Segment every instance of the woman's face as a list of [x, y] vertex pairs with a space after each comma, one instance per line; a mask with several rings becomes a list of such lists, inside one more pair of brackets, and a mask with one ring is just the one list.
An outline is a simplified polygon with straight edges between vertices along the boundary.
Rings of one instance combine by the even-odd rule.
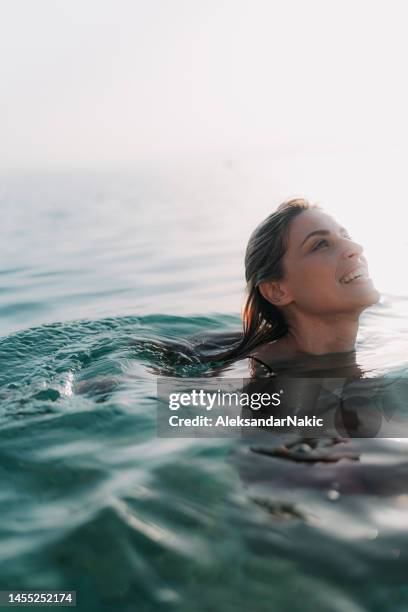
[[378, 301], [380, 296], [368, 274], [367, 262], [363, 254], [363, 248], [348, 235], [347, 231], [336, 223], [333, 218], [319, 210], [313, 209], [304, 211], [294, 218], [289, 228], [288, 247], [283, 259], [284, 278], [280, 283], [295, 304], [303, 311], [313, 314], [337, 314], [360, 311]]

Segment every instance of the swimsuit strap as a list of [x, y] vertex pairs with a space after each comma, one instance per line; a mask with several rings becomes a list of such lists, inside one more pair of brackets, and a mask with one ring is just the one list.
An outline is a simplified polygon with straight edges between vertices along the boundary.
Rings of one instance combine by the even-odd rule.
[[248, 358], [250, 358], [256, 361], [263, 366], [263, 367], [267, 369], [268, 373], [274, 373], [272, 369], [265, 363], [257, 357], [250, 355], [248, 355]]

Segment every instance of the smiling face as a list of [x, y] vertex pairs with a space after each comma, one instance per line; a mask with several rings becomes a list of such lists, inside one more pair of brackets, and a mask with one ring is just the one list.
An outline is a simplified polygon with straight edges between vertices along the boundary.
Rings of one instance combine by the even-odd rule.
[[325, 315], [359, 312], [378, 301], [380, 296], [369, 277], [366, 259], [362, 254], [364, 249], [350, 238], [346, 230], [336, 223], [332, 217], [317, 208], [302, 212], [292, 220], [289, 230], [287, 250], [283, 258], [283, 278], [276, 286], [268, 291], [268, 298], [279, 307], [289, 306], [296, 307], [305, 313]]

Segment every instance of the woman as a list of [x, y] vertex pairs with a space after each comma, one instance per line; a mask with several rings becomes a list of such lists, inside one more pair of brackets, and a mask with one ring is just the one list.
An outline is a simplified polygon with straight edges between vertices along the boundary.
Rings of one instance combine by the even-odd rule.
[[[346, 230], [320, 208], [302, 199], [294, 199], [284, 203], [258, 226], [250, 237], [245, 256], [247, 295], [243, 310], [243, 334], [235, 346], [217, 357], [227, 360], [249, 356], [251, 374], [255, 377], [263, 377], [286, 370], [295, 377], [306, 373], [320, 377], [360, 379], [361, 371], [355, 360], [354, 348], [361, 313], [368, 307], [378, 302], [380, 296], [369, 277], [367, 263], [361, 246], [353, 240]], [[312, 462], [332, 464], [347, 459], [331, 470], [299, 471], [298, 465], [293, 473], [296, 480], [300, 476], [305, 486], [321, 486], [336, 480], [344, 491], [361, 491], [365, 488], [356, 484], [355, 473], [361, 474], [352, 464], [357, 461], [364, 444], [351, 445], [342, 438], [323, 439], [296, 438], [270, 446], [250, 447], [255, 454], [268, 456], [276, 469], [268, 462], [266, 480], [270, 483], [272, 472], [282, 479], [281, 459], [308, 464]], [[373, 410], [369, 399], [370, 411], [362, 416], [361, 410], [353, 405], [345, 411], [343, 404], [336, 414], [337, 431], [347, 437], [374, 438], [381, 425], [380, 416]], [[306, 411], [310, 405], [316, 410], [314, 400], [306, 401], [307, 385], [314, 391], [314, 383], [305, 379], [288, 383], [290, 388], [300, 384]], [[259, 480], [259, 470], [248, 459], [247, 451], [244, 447], [242, 465], [251, 472], [244, 480]], [[258, 391], [267, 390], [268, 381], [254, 381], [247, 386]]]
[[[231, 360], [242, 357], [250, 357], [251, 372], [256, 375], [272, 371], [278, 364], [309, 356], [318, 356], [351, 352], [354, 346], [358, 329], [359, 317], [363, 310], [379, 301], [379, 295], [370, 278], [362, 247], [354, 241], [343, 227], [316, 205], [312, 205], [303, 199], [294, 199], [284, 203], [261, 223], [251, 235], [246, 251], [245, 264], [247, 295], [243, 310], [243, 334], [231, 349], [217, 354], [217, 359]], [[198, 348], [214, 348], [216, 344], [211, 342]], [[213, 360], [215, 356], [207, 355], [207, 360]]]

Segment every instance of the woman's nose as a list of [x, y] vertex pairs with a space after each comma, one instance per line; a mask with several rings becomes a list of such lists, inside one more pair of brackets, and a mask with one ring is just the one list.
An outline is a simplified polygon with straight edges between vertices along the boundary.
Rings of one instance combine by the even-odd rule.
[[358, 243], [351, 240], [347, 239], [344, 247], [343, 256], [345, 258], [349, 258], [355, 256], [360, 256], [363, 252], [363, 247]]

